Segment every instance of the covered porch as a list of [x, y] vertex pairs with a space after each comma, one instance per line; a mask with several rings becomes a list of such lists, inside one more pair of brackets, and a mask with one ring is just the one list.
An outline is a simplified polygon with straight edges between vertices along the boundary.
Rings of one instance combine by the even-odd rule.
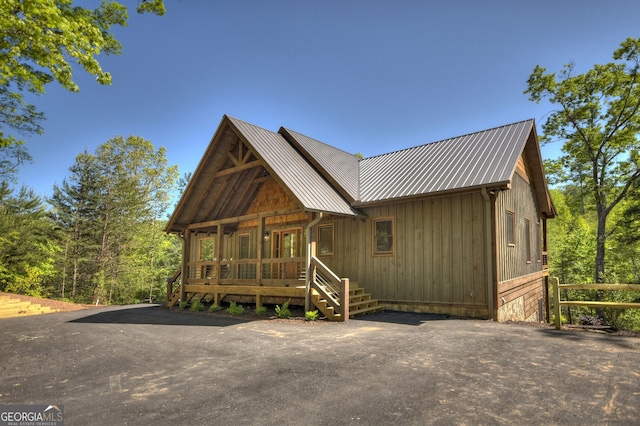
[[167, 282], [167, 306], [171, 307], [182, 301], [188, 302], [196, 300], [219, 305], [228, 296], [232, 299], [248, 300], [258, 308], [265, 303], [283, 303], [290, 299], [293, 304], [304, 305], [306, 310], [317, 308], [331, 320], [344, 321], [357, 313], [357, 309], [350, 313], [350, 305], [359, 306], [365, 298], [367, 307], [378, 303], [356, 286], [350, 289], [348, 278], [340, 278], [315, 257], [316, 245], [313, 228], [321, 219], [321, 214], [305, 213], [290, 211], [276, 211], [269, 213], [255, 214], [190, 225], [182, 236], [183, 242], [183, 268]]

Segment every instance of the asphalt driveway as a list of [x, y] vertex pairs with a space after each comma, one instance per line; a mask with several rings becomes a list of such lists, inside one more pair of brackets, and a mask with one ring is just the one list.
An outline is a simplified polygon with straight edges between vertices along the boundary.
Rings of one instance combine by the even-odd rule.
[[345, 323], [299, 324], [215, 318], [168, 310], [152, 305], [137, 305], [0, 320], [0, 405], [29, 404], [64, 405], [65, 425], [321, 425], [334, 424], [470, 425], [535, 424], [545, 425], [638, 424], [640, 420], [640, 339], [589, 333], [575, 333], [482, 321], [455, 320], [421, 314], [379, 313]]

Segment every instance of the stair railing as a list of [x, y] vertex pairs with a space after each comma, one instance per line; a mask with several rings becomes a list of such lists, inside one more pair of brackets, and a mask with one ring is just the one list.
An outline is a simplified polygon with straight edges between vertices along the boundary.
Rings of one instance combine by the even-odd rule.
[[[172, 297], [175, 293], [179, 293], [182, 284], [181, 275], [183, 270], [179, 269], [172, 277], [167, 278], [167, 306], [172, 306], [176, 303], [174, 300], [172, 304]], [[174, 289], [174, 285], [177, 281], [178, 283]]]
[[317, 258], [312, 255], [310, 265], [310, 287], [316, 290], [327, 303], [334, 308], [335, 312], [340, 314], [343, 321], [347, 321], [349, 317], [349, 278], [340, 278]]

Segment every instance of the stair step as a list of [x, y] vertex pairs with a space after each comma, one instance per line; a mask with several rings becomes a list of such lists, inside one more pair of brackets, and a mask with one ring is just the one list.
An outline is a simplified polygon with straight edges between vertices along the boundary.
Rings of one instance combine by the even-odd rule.
[[350, 311], [350, 318], [352, 318], [356, 316], [361, 315], [368, 313], [370, 313], [379, 312], [384, 310], [383, 306], [379, 305], [375, 306], [363, 309], [353, 312]]
[[363, 288], [359, 288], [353, 289], [350, 288], [349, 292], [350, 296], [351, 297], [360, 295], [365, 294]]
[[371, 295], [372, 294], [363, 294], [361, 295], [349, 297], [349, 299], [350, 303], [354, 303], [356, 302], [363, 301], [372, 300]]
[[350, 303], [349, 306], [350, 311], [353, 310], [357, 310], [361, 307], [367, 308], [371, 306], [378, 306], [378, 301], [376, 300], [370, 299], [372, 300], [361, 301], [353, 303]]

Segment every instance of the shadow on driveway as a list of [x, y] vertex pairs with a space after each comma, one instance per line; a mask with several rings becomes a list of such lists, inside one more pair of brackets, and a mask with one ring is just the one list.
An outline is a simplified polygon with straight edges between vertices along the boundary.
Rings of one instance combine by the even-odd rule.
[[449, 315], [444, 315], [421, 313], [411, 313], [388, 310], [384, 310], [384, 311], [372, 314], [365, 315], [354, 318], [353, 320], [360, 321], [369, 321], [391, 323], [403, 325], [409, 325], [418, 326], [427, 322], [445, 320], [449, 319]]
[[235, 318], [219, 317], [183, 312], [170, 311], [158, 305], [135, 305], [113, 310], [101, 312], [76, 319], [68, 322], [75, 323], [131, 324], [167, 325], [190, 326], [215, 326], [222, 327], [246, 323], [250, 320]]

